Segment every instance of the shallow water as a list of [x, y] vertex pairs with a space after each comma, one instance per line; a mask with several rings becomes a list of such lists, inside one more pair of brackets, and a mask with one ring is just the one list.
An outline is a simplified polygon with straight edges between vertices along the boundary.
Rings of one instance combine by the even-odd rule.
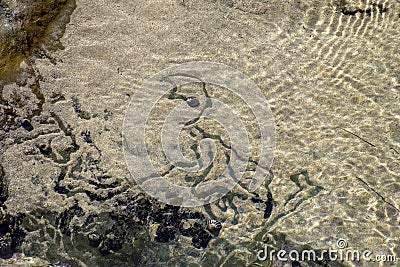
[[[95, 266], [299, 266], [289, 260], [257, 260], [257, 252], [264, 249], [314, 250], [318, 253], [325, 249], [372, 251], [373, 256], [382, 254], [400, 257], [400, 129], [399, 38], [400, 2], [394, 1], [245, 1], [99, 1], [95, 3], [83, 0], [77, 2], [61, 41], [64, 49], [46, 53], [49, 57], [30, 56], [31, 71], [21, 72], [28, 84], [9, 83], [2, 86], [1, 95], [0, 181], [3, 211], [0, 236], [5, 245], [0, 249], [1, 264], [10, 264]], [[261, 89], [274, 117], [276, 142], [274, 160], [262, 187], [251, 193], [247, 187], [253, 173], [251, 168], [244, 173], [241, 182], [222, 199], [203, 207], [177, 208], [165, 205], [149, 197], [133, 181], [125, 161], [121, 134], [126, 110], [145, 81], [165, 68], [189, 61], [211, 61], [226, 64], [244, 73]], [[160, 151], [159, 131], [152, 131], [146, 138], [156, 166], [173, 182], [197, 183], [225, 169], [226, 155], [220, 154], [208, 172], [191, 177], [172, 170]], [[216, 147], [224, 152], [226, 135], [221, 125], [201, 121], [181, 135], [183, 153], [194, 160], [197, 156], [191, 146], [211, 134], [218, 140]], [[191, 97], [204, 97], [203, 86], [179, 88], [159, 101], [152, 114], [152, 126], [159, 127], [168, 111]], [[258, 132], [250, 125], [254, 121], [245, 104], [219, 87], [206, 84], [205, 88], [212, 97], [229, 102], [247, 121], [250, 134]], [[332, 260], [299, 261], [301, 266], [396, 266], [399, 262], [381, 262]], [[34, 130], [19, 126], [27, 118]], [[345, 241], [346, 248], [338, 249], [338, 240]]]

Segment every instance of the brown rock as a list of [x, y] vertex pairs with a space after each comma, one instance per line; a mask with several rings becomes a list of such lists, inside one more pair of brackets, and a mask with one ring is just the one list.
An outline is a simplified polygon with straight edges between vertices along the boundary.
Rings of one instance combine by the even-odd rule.
[[8, 0], [4, 1], [0, 1], [0, 79], [6, 82], [14, 79], [14, 72], [19, 69], [19, 64], [26, 59], [38, 48], [44, 45], [46, 49], [59, 48], [58, 39], [62, 36], [64, 28], [69, 19], [69, 16], [75, 7], [75, 1], [69, 0], [42, 0], [38, 1], [18, 0]]

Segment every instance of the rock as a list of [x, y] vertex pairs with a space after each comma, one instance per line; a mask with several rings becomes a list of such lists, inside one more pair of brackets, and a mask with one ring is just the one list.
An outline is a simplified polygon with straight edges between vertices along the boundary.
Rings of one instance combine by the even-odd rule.
[[21, 123], [21, 125], [25, 130], [29, 132], [33, 130], [34, 128], [30, 122], [28, 120], [24, 119]]
[[62, 35], [69, 16], [75, 7], [75, 0], [41, 0], [37, 1], [21, 0], [8, 1], [0, 1], [0, 80], [7, 81], [15, 79], [15, 75], [22, 61], [29, 58], [32, 53], [42, 45], [47, 45], [46, 48], [51, 49], [51, 44], [55, 44]]

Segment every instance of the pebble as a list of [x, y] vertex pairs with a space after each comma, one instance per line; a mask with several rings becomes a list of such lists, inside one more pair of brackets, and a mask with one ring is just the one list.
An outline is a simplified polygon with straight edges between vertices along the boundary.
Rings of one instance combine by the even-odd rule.
[[28, 120], [24, 119], [21, 123], [21, 125], [25, 130], [30, 132], [30, 130], [31, 132], [34, 128], [30, 122]]
[[196, 98], [192, 97], [187, 99], [187, 103], [190, 107], [194, 108], [199, 106], [200, 105], [200, 101]]

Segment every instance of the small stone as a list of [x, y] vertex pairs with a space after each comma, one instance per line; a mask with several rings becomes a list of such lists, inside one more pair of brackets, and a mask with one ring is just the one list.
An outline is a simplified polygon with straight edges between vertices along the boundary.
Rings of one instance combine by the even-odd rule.
[[182, 226], [182, 227], [184, 230], [188, 230], [190, 227], [191, 226], [189, 222], [184, 222]]
[[91, 241], [98, 241], [100, 239], [100, 235], [96, 233], [91, 233], [88, 235], [88, 239]]
[[101, 241], [101, 236], [97, 233], [89, 233], [87, 237], [90, 243], [90, 246], [94, 247], [98, 247]]
[[34, 128], [30, 122], [28, 120], [24, 119], [21, 123], [21, 125], [25, 130], [30, 132], [30, 130], [31, 132]]
[[194, 108], [199, 106], [200, 105], [200, 101], [196, 98], [192, 97], [187, 99], [187, 103], [190, 107]]

